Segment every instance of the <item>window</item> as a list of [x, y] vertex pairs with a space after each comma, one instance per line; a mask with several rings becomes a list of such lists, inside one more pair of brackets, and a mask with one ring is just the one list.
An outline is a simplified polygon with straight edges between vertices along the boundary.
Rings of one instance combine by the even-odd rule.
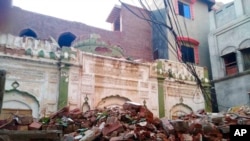
[[178, 9], [179, 15], [180, 15], [186, 18], [191, 19], [191, 16], [190, 5], [184, 3], [180, 1], [178, 1]]
[[24, 36], [28, 37], [32, 37], [37, 38], [37, 36], [35, 32], [33, 30], [29, 29], [25, 29], [23, 30], [19, 33], [20, 38], [21, 37], [26, 37]]
[[223, 56], [225, 66], [226, 74], [227, 75], [232, 75], [237, 73], [238, 71], [236, 58], [236, 54], [235, 53], [231, 53]]
[[249, 70], [250, 68], [250, 48], [245, 49], [241, 50], [243, 62], [244, 70]]
[[70, 47], [73, 41], [75, 40], [76, 36], [70, 32], [66, 32], [62, 34], [61, 34], [58, 40], [58, 43], [60, 47], [66, 46], [64, 47]]
[[198, 41], [194, 39], [189, 37], [185, 37], [181, 36], [182, 37], [177, 37], [178, 45], [179, 43], [178, 54], [178, 59], [180, 59], [185, 63], [189, 62], [190, 63], [200, 64], [199, 63], [199, 51], [198, 49], [199, 43]]
[[120, 31], [121, 30], [120, 27], [120, 16], [115, 20], [114, 25], [114, 31]]
[[192, 47], [187, 46], [183, 45], [181, 45], [181, 48], [182, 60], [185, 64], [187, 62], [191, 63], [195, 63], [194, 50], [194, 48]]

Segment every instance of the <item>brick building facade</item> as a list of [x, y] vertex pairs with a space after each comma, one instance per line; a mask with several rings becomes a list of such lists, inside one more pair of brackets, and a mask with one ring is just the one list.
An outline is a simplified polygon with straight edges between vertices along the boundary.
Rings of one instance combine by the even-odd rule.
[[[90, 35], [94, 33], [100, 35], [102, 40], [110, 44], [120, 46], [124, 51], [125, 57], [136, 59], [142, 59], [146, 61], [152, 61], [153, 59], [152, 55], [151, 40], [151, 29], [149, 24], [143, 20], [136, 17], [122, 6], [120, 7], [114, 7], [108, 18], [108, 23], [109, 21], [112, 25], [118, 17], [119, 19], [120, 29], [111, 31], [93, 27], [82, 23], [69, 21], [60, 19], [53, 17], [48, 16], [23, 10], [17, 7], [13, 7], [11, 10], [11, 16], [9, 24], [9, 29], [8, 33], [18, 36], [27, 34], [31, 34], [38, 39], [47, 39], [51, 36], [58, 42], [60, 46], [64, 44], [60, 42], [60, 37], [64, 40], [75, 41], [83, 40], [89, 38]], [[133, 6], [129, 6], [133, 9], [139, 10], [142, 12], [146, 12], [139, 8]], [[117, 14], [116, 8], [119, 10]], [[112, 19], [112, 14], [115, 15]]]

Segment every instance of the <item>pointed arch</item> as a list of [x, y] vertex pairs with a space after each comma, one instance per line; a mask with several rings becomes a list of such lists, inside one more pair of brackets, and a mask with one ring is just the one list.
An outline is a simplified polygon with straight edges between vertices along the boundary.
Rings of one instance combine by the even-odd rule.
[[225, 47], [221, 52], [221, 56], [224, 56], [231, 53], [235, 53], [236, 51], [236, 47], [232, 46], [227, 46], [229, 47]]
[[65, 32], [61, 34], [58, 39], [58, 43], [60, 47], [67, 46], [65, 47], [70, 47], [72, 43], [76, 38], [76, 37], [73, 33], [69, 32]]
[[32, 116], [36, 118], [40, 117], [39, 116], [39, 110], [40, 106], [39, 102], [36, 97], [31, 94], [28, 93], [23, 91], [18, 90], [14, 88], [15, 89], [7, 90], [6, 89], [5, 93], [3, 101], [3, 108], [12, 109], [28, 109], [32, 110]]
[[28, 28], [27, 29], [23, 29], [19, 34], [20, 37], [25, 37], [26, 36], [30, 37], [37, 38], [37, 35], [32, 29]]
[[171, 108], [170, 112], [171, 116], [171, 119], [174, 119], [178, 117], [179, 116], [185, 115], [186, 114], [190, 114], [192, 111], [193, 113], [193, 111], [191, 107], [183, 103], [179, 103], [175, 105]]
[[250, 39], [245, 39], [247, 40], [242, 41], [239, 46], [239, 50], [246, 49], [246, 48], [250, 48]]
[[96, 107], [99, 108], [110, 107], [115, 106], [122, 107], [123, 104], [127, 101], [131, 101], [131, 100], [125, 97], [124, 97], [117, 95], [113, 95], [103, 98], [102, 99], [97, 105]]
[[250, 68], [250, 39], [245, 39], [247, 40], [242, 41], [239, 46], [239, 49], [241, 53], [243, 64], [244, 70], [249, 70]]

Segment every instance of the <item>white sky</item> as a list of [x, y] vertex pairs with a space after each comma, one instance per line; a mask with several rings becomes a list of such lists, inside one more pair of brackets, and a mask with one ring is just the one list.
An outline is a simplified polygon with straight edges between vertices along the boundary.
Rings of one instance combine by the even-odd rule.
[[[106, 20], [114, 5], [117, 4], [119, 5], [119, 0], [13, 0], [13, 5], [29, 11], [33, 11], [34, 12], [52, 16], [67, 20], [80, 22], [93, 26], [105, 29], [111, 29], [111, 25], [110, 24], [106, 22]], [[135, 5], [137, 0], [121, 0], [124, 2], [129, 3], [133, 5]], [[233, 1], [234, 0], [216, 0], [217, 2], [221, 2], [225, 3]]]

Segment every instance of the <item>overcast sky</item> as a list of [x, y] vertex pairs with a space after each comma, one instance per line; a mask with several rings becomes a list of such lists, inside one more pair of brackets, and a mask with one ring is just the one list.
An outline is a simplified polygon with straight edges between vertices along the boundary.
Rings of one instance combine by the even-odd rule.
[[[80, 22], [93, 26], [106, 29], [111, 29], [111, 25], [105, 22], [110, 12], [115, 4], [119, 4], [119, 0], [13, 0], [13, 5], [29, 11], [33, 11], [34, 12], [52, 16], [67, 20]], [[135, 5], [137, 0], [121, 0], [124, 2], [129, 3]], [[216, 0], [217, 2], [221, 2], [225, 3], [233, 1], [234, 0]]]

